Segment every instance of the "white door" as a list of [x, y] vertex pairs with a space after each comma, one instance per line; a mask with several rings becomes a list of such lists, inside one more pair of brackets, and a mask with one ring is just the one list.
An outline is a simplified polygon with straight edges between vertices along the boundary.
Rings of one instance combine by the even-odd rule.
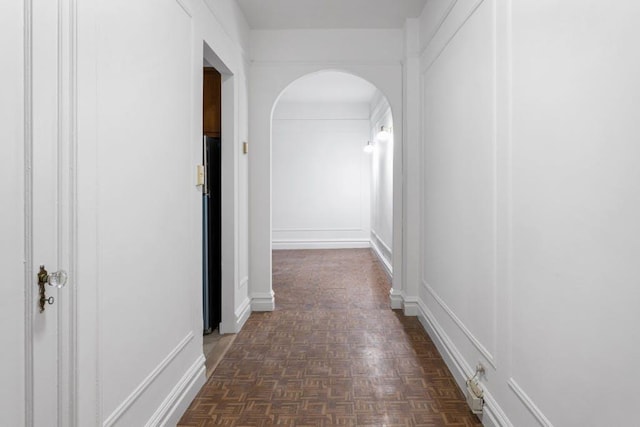
[[70, 372], [72, 372], [68, 334], [71, 316], [68, 288], [58, 288], [47, 283], [44, 287], [46, 301], [41, 312], [37, 272], [42, 264], [50, 274], [51, 282], [55, 282], [55, 271], [68, 268], [70, 256], [70, 201], [72, 197], [68, 168], [72, 156], [67, 132], [69, 103], [68, 34], [60, 30], [68, 19], [64, 17], [68, 10], [66, 1], [34, 0], [8, 0], [0, 4], [0, 44], [3, 64], [0, 69], [0, 124], [5, 139], [0, 145], [0, 156], [3, 160], [0, 188], [2, 197], [0, 224], [0, 253], [3, 275], [3, 296], [0, 311], [0, 332], [2, 339], [2, 361], [0, 371], [0, 425], [50, 426], [71, 425]]

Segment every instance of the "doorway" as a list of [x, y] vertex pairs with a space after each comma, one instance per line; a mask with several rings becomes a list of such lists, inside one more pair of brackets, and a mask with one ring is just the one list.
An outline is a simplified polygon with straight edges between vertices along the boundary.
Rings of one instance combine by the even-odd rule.
[[[222, 296], [222, 206], [221, 199], [222, 195], [221, 182], [222, 169], [221, 134], [221, 75], [214, 67], [204, 67], [203, 73], [203, 162], [205, 173], [205, 182], [203, 194], [203, 334], [208, 335], [216, 331], [219, 336], [219, 327], [222, 316], [221, 300]], [[209, 340], [204, 340], [206, 345]]]
[[334, 70], [326, 70], [301, 77], [287, 87], [274, 106], [271, 120], [272, 138], [271, 152], [272, 170], [272, 250], [371, 248], [389, 275], [392, 275], [394, 154], [393, 123], [390, 105], [386, 98], [372, 83], [351, 73]]

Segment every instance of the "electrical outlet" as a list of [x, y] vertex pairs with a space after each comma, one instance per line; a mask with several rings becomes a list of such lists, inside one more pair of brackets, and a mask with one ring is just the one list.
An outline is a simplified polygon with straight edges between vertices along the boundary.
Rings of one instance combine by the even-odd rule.
[[469, 406], [472, 412], [477, 415], [482, 414], [484, 402], [483, 397], [483, 391], [479, 384], [476, 380], [472, 380], [467, 382], [467, 388], [466, 399]]

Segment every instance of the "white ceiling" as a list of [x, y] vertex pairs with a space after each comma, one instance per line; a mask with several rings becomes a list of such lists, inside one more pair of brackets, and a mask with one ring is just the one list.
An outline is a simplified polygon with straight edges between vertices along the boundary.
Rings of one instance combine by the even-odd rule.
[[327, 71], [306, 76], [292, 83], [285, 91], [278, 101], [283, 102], [312, 102], [335, 103], [369, 103], [374, 96], [377, 90], [375, 86], [361, 78], [347, 73], [334, 71]]
[[236, 0], [243, 11], [251, 29], [298, 29], [345, 28], [354, 29], [377, 28], [403, 28], [406, 18], [414, 18], [419, 16], [427, 0]]

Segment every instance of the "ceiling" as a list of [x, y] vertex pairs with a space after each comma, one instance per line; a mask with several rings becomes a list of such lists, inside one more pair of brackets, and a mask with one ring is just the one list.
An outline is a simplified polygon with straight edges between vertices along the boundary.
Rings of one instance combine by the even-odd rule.
[[377, 90], [372, 84], [361, 78], [347, 73], [335, 71], [327, 71], [306, 76], [296, 81], [289, 86], [282, 95], [279, 100], [281, 102], [312, 102], [335, 103], [369, 103], [374, 96]]
[[250, 27], [256, 29], [338, 29], [403, 28], [406, 18], [414, 18], [419, 16], [427, 0], [236, 0], [243, 11]]

